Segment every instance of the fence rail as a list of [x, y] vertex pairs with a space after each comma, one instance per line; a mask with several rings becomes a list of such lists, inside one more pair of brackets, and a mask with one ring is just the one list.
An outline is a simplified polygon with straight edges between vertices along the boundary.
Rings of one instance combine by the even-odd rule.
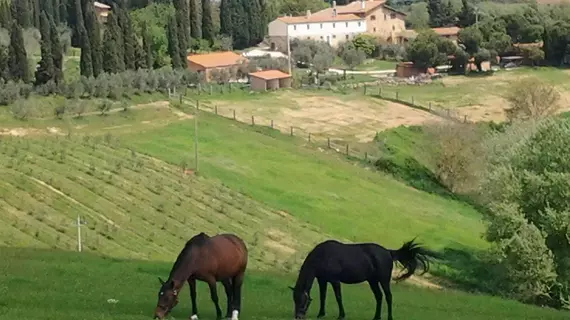
[[[253, 126], [270, 128], [292, 136], [303, 138], [307, 142], [319, 147], [322, 151], [331, 150], [348, 157], [364, 161], [371, 162], [379, 158], [379, 148], [372, 149], [364, 144], [344, 142], [340, 139], [311, 132], [293, 124], [279, 123], [273, 119], [258, 115], [242, 115], [233, 108], [223, 108], [209, 101], [200, 99], [202, 95], [224, 94], [240, 91], [249, 91], [249, 86], [242, 84], [228, 84], [226, 85], [200, 85], [194, 88], [186, 88], [181, 93], [170, 92], [170, 97], [177, 96], [181, 105], [195, 105], [199, 102], [200, 111], [205, 111], [226, 118]], [[411, 108], [417, 109], [456, 122], [468, 122], [467, 116], [462, 116], [453, 110], [436, 106], [431, 102], [420, 102], [412, 95], [404, 96], [398, 91], [386, 92], [380, 83], [367, 83], [344, 84], [327, 88], [319, 87], [319, 90], [328, 90], [343, 93], [358, 91], [364, 95], [401, 104]], [[300, 90], [315, 90], [315, 88], [305, 87]]]

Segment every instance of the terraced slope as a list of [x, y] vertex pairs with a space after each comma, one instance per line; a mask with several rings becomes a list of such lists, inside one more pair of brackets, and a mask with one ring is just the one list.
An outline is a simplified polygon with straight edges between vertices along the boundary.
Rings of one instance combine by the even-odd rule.
[[42, 247], [77, 250], [75, 220], [78, 214], [88, 223], [83, 227], [83, 250], [118, 257], [167, 260], [171, 262], [188, 238], [200, 231], [211, 233], [230, 231], [239, 234], [250, 244], [252, 267], [257, 269], [274, 268], [291, 268], [294, 259], [302, 258], [311, 245], [326, 236], [314, 228], [300, 222], [284, 212], [277, 211], [230, 189], [217, 181], [182, 172], [181, 168], [118, 146], [110, 135], [92, 137], [86, 136], [81, 138], [49, 137], [35, 139], [1, 137], [0, 150], [0, 214], [0, 245]]

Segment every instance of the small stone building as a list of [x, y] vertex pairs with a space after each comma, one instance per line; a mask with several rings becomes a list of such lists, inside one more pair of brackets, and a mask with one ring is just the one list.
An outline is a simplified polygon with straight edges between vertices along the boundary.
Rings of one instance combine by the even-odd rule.
[[239, 66], [248, 60], [244, 57], [231, 51], [226, 51], [224, 52], [216, 52], [201, 54], [191, 54], [187, 56], [187, 67], [189, 70], [203, 74], [205, 82], [209, 82], [211, 80], [213, 72], [226, 72], [229, 79], [227, 80], [235, 80]]
[[251, 89], [257, 91], [276, 90], [282, 88], [290, 88], [291, 86], [292, 78], [290, 74], [277, 70], [268, 70], [264, 71], [249, 73]]

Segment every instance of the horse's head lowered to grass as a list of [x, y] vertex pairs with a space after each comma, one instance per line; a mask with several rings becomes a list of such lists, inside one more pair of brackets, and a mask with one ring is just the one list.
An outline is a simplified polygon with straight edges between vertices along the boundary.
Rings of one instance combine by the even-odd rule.
[[163, 281], [160, 277], [159, 280], [161, 284], [160, 289], [158, 293], [158, 300], [156, 308], [154, 314], [154, 319], [162, 319], [167, 316], [170, 312], [178, 303], [178, 290], [179, 285], [173, 280]]

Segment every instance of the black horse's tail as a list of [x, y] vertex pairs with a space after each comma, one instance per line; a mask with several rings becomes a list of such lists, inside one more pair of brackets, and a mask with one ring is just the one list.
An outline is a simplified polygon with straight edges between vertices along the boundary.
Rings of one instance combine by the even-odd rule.
[[415, 243], [415, 239], [404, 243], [400, 249], [396, 250], [389, 250], [391, 254], [393, 261], [398, 262], [405, 268], [406, 272], [395, 279], [397, 281], [402, 281], [412, 276], [416, 271], [419, 266], [421, 266], [423, 270], [422, 274], [429, 271], [429, 263], [432, 258], [438, 258], [437, 254]]

